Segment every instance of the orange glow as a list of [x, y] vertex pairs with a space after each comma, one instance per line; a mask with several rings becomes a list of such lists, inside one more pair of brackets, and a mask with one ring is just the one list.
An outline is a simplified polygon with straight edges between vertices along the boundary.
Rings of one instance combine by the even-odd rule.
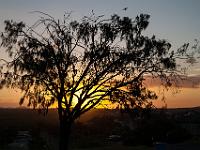
[[[166, 105], [167, 105], [167, 108], [180, 108], [195, 107], [200, 106], [200, 88], [182, 88], [178, 89], [178, 92], [174, 92], [174, 90], [170, 90], [170, 88], [167, 92], [165, 89], [164, 94], [163, 94], [160, 92], [158, 87], [155, 87], [151, 89], [154, 90], [158, 92], [159, 94], [159, 96], [158, 100], [153, 101], [153, 104], [157, 107], [162, 107]], [[162, 99], [163, 95], [165, 98], [164, 101]]]
[[[0, 92], [0, 107], [17, 107], [21, 106], [19, 104], [19, 100], [22, 94], [19, 90], [9, 89], [3, 88], [5, 89], [1, 89]], [[26, 106], [26, 102], [23, 106]]]
[[[168, 108], [176, 108], [191, 107], [195, 107], [200, 106], [200, 88], [180, 88], [178, 93], [174, 94], [173, 91], [173, 90], [166, 91], [164, 92], [165, 100], [166, 103]], [[7, 89], [3, 88], [5, 89], [0, 90], [0, 107], [19, 107], [19, 100], [21, 95], [22, 95], [20, 91], [18, 90], [11, 89]], [[160, 88], [156, 87], [151, 87], [151, 90], [158, 92], [159, 96], [158, 100], [153, 101], [154, 105], [158, 107], [162, 107], [166, 104], [161, 100], [162, 96], [162, 93], [158, 91], [161, 91]], [[25, 103], [21, 106], [26, 106], [26, 101]], [[102, 108], [103, 106], [101, 105], [98, 107]], [[55, 104], [54, 106], [56, 107]]]

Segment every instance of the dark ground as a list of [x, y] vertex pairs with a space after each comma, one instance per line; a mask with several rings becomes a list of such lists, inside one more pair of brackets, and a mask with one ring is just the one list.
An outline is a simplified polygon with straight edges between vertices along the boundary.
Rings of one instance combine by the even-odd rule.
[[[29, 109], [0, 109], [0, 150], [7, 150], [7, 145], [11, 143], [15, 140], [17, 132], [20, 131], [29, 131], [33, 139], [31, 146], [31, 150], [55, 150], [57, 146], [58, 140], [58, 121], [57, 117], [56, 110], [50, 110], [48, 116], [39, 115], [37, 111]], [[112, 134], [117, 132], [120, 130], [116, 125], [116, 120], [120, 120], [121, 118], [125, 118], [128, 116], [121, 116], [121, 114], [115, 110], [93, 110], [93, 111], [85, 115], [79, 119], [74, 127], [74, 131], [72, 135], [71, 149], [76, 150], [132, 150], [130, 149], [139, 150], [155, 150], [155, 146], [148, 147], [146, 146], [138, 146], [134, 147], [130, 146], [125, 146], [121, 144], [113, 142], [111, 143], [107, 141], [107, 137]], [[200, 137], [195, 135], [195, 138], [189, 140], [182, 143], [174, 144], [166, 144], [166, 150], [200, 150]], [[200, 112], [200, 109], [194, 108], [196, 109], [184, 110], [180, 111], [183, 113], [193, 112], [189, 114], [196, 114], [196, 116], [189, 116], [190, 120], [192, 120], [192, 123], [196, 123], [200, 122], [198, 112]], [[182, 113], [181, 115], [179, 110], [175, 110], [173, 109], [170, 113], [173, 111], [173, 115], [178, 116], [179, 123], [181, 120], [188, 121], [187, 118], [180, 119], [179, 115], [180, 116], [184, 116]], [[161, 148], [157, 150], [162, 150]], [[43, 146], [46, 145], [46, 148]]]
[[187, 143], [183, 144], [179, 144], [171, 145], [167, 145], [167, 150], [200, 150], [200, 144], [194, 144]]

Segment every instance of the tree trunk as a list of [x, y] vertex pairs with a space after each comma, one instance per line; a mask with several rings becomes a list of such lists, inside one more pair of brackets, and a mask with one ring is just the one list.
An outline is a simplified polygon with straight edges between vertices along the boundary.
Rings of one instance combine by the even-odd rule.
[[71, 132], [71, 130], [72, 122], [68, 121], [65, 117], [61, 122], [60, 120], [60, 137], [59, 146], [59, 150], [69, 150], [69, 143]]

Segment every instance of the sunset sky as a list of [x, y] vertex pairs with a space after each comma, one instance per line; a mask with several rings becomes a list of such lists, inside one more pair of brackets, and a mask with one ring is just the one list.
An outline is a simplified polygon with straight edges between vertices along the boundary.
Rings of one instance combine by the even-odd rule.
[[[92, 10], [94, 10], [95, 14], [100, 15], [105, 14], [103, 15], [109, 16], [116, 13], [122, 16], [128, 16], [134, 18], [141, 13], [146, 13], [151, 16], [150, 21], [149, 27], [146, 29], [145, 34], [150, 36], [155, 35], [160, 39], [165, 39], [171, 43], [174, 50], [181, 46], [183, 44], [188, 42], [193, 43], [194, 39], [200, 39], [200, 0], [0, 0], [0, 31], [3, 31], [4, 25], [4, 20], [11, 19], [17, 21], [23, 21], [31, 26], [37, 19], [39, 14], [30, 13], [33, 11], [41, 11], [49, 14], [57, 18], [62, 18], [65, 11], [66, 12], [72, 12], [72, 18], [78, 19], [86, 15], [90, 15]], [[173, 90], [169, 90], [169, 91], [165, 93], [166, 101], [168, 107], [191, 107], [200, 106], [200, 90], [197, 83], [195, 87], [191, 86], [186, 86], [189, 84], [184, 84], [177, 94], [173, 94]], [[0, 107], [19, 107], [18, 103], [20, 95], [19, 91], [11, 89], [12, 90], [4, 89], [0, 91]], [[195, 82], [198, 83], [198, 78], [200, 82], [200, 64], [198, 63], [188, 69], [188, 75], [191, 77], [195, 77]], [[6, 54], [0, 48], [0, 58], [7, 58]], [[158, 100], [155, 104], [160, 107], [164, 103]], [[158, 85], [152, 85], [151, 88], [159, 91]], [[125, 11], [122, 9], [127, 7], [129, 8]], [[192, 86], [194, 81], [190, 80]]]

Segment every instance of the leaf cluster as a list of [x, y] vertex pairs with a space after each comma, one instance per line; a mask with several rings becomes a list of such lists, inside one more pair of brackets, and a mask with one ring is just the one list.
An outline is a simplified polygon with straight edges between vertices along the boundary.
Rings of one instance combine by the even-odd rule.
[[[155, 93], [151, 92], [144, 88], [142, 83], [146, 74], [155, 77], [160, 77], [170, 82], [169, 76], [176, 74], [177, 65], [176, 64], [176, 56], [175, 52], [170, 50], [171, 44], [164, 40], [155, 39], [156, 36], [148, 37], [141, 34], [148, 27], [150, 15], [142, 14], [133, 19], [128, 17], [121, 17], [116, 14], [107, 19], [102, 16], [96, 16], [93, 14], [89, 17], [85, 17], [80, 21], [70, 20], [68, 16], [64, 16], [64, 20], [58, 20], [47, 14], [39, 12], [42, 16], [34, 25], [30, 27], [21, 22], [5, 21], [5, 29], [1, 36], [2, 40], [2, 45], [7, 51], [12, 60], [11, 62], [2, 61], [1, 68], [1, 86], [8, 86], [20, 88], [25, 93], [20, 102], [21, 105], [24, 100], [29, 100], [29, 105], [46, 109], [56, 102], [61, 114], [68, 116], [73, 120], [89, 110], [100, 104], [105, 100], [117, 100], [120, 104], [134, 106], [138, 105], [141, 106], [148, 99], [156, 99]], [[122, 90], [126, 87], [127, 91]]]

